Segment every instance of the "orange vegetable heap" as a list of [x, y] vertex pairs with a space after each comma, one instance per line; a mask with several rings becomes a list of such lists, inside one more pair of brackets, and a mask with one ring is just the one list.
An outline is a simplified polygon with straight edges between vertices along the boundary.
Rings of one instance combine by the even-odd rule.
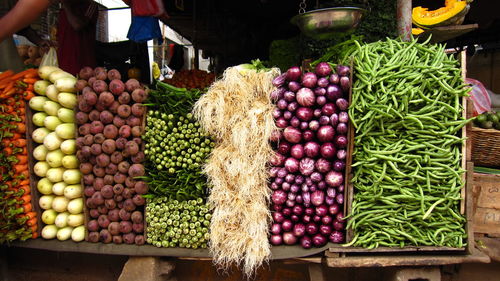
[[192, 70], [181, 70], [175, 73], [171, 79], [166, 79], [163, 81], [176, 87], [181, 88], [193, 89], [194, 88], [199, 89], [203, 89], [209, 87], [215, 80], [215, 74], [211, 73], [201, 70], [194, 69]]
[[32, 208], [29, 180], [27, 141], [26, 136], [26, 103], [34, 96], [33, 91], [34, 83], [39, 80], [36, 69], [29, 69], [16, 74], [9, 70], [0, 74], [0, 197], [0, 243], [9, 242], [17, 239], [24, 240], [37, 237], [37, 217]]

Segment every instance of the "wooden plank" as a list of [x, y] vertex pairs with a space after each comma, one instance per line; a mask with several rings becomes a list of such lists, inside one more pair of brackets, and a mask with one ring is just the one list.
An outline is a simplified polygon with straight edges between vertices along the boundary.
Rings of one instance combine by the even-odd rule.
[[500, 209], [500, 175], [494, 175], [474, 173], [474, 188], [478, 190], [477, 203], [477, 207], [488, 208]]
[[482, 253], [478, 253], [474, 255], [449, 256], [439, 255], [411, 255], [393, 256], [395, 255], [387, 256], [353, 256], [341, 258], [326, 258], [326, 265], [330, 267], [348, 268], [371, 267], [382, 267], [405, 266], [432, 266], [467, 263], [488, 263], [492, 260], [488, 256]]
[[473, 162], [469, 161], [468, 160], [466, 168], [466, 176], [467, 174], [465, 185], [466, 193], [467, 195], [463, 201], [467, 202], [466, 203], [465, 208], [465, 219], [466, 217], [465, 231], [467, 235], [467, 239], [466, 252], [468, 254], [472, 254], [475, 250], [475, 242], [473, 238], [474, 236], [473, 225], [474, 227], [473, 218], [474, 220], [473, 211], [473, 200], [472, 196], [473, 180], [473, 174], [474, 166]]
[[474, 215], [474, 233], [482, 233], [487, 234], [491, 237], [500, 237], [500, 210], [496, 209], [478, 207]]
[[324, 281], [326, 280], [324, 275], [322, 266], [318, 264], [309, 264], [308, 266], [309, 280], [312, 281]]
[[359, 247], [333, 247], [329, 249], [329, 252], [334, 253], [389, 253], [420, 252], [437, 252], [435, 251], [444, 252], [454, 252], [455, 254], [458, 252], [462, 252], [466, 249], [464, 248], [441, 247], [427, 246], [419, 246], [421, 247], [413, 246], [406, 246], [408, 247], [400, 248], [381, 247], [374, 249], [367, 249]]
[[[467, 140], [462, 146], [462, 151], [461, 160], [462, 168], [466, 169], [467, 161], [467, 152], [468, 154], [467, 147], [467, 143], [471, 141], [467, 139], [467, 128], [468, 127], [464, 126], [461, 131], [462, 137]], [[463, 51], [458, 54], [458, 58], [460, 62], [462, 79], [465, 81], [466, 77], [466, 53], [467, 52]], [[461, 193], [462, 199], [460, 209], [461, 214], [464, 214], [466, 206], [465, 207], [466, 192], [466, 188], [462, 188]], [[462, 115], [465, 119], [467, 116], [467, 101], [468, 99], [464, 97], [462, 100]], [[466, 175], [465, 172], [462, 176], [462, 181], [466, 183]]]
[[500, 262], [500, 239], [496, 238], [483, 237], [479, 239], [475, 238], [480, 242], [477, 244], [480, 244], [479, 250], [486, 254], [487, 255], [492, 259], [492, 261]]

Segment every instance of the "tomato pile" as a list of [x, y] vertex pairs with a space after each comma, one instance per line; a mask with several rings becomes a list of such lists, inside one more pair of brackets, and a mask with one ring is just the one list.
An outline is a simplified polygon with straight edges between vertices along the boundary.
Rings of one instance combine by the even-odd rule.
[[194, 89], [192, 88], [203, 89], [209, 87], [213, 83], [215, 79], [215, 75], [216, 74], [201, 70], [193, 69], [191, 70], [181, 70], [176, 72], [171, 79], [166, 79], [163, 81], [176, 87], [181, 88]]

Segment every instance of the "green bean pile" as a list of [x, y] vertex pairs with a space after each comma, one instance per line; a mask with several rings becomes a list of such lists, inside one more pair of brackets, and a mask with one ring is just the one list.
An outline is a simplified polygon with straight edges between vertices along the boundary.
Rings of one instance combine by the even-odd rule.
[[394, 247], [415, 246], [444, 246], [458, 248], [466, 246], [465, 219], [460, 212], [461, 190], [464, 185], [462, 177], [464, 171], [461, 167], [461, 152], [463, 141], [460, 130], [468, 121], [462, 117], [462, 97], [466, 96], [469, 90], [464, 83], [458, 61], [451, 55], [446, 55], [442, 45], [386, 39], [387, 40], [358, 46], [357, 50], [353, 53], [355, 70], [352, 101], [349, 113], [356, 131], [353, 155], [353, 175], [354, 195], [351, 213], [348, 217], [348, 228], [354, 229], [354, 236], [349, 245], [371, 248], [382, 246]]
[[198, 248], [207, 248], [207, 244], [209, 237], [208, 228], [210, 223], [211, 215], [207, 206], [203, 199], [191, 200], [183, 201], [171, 200], [165, 197], [159, 197], [148, 200], [146, 207], [147, 239], [147, 243], [151, 244], [157, 247], [176, 247], [197, 249]]

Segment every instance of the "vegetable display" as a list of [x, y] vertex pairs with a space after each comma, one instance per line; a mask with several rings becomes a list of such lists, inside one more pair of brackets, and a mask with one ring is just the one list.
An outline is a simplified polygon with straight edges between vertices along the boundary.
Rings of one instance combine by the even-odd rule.
[[383, 41], [358, 46], [357, 50], [352, 54], [356, 68], [353, 88], [352, 103], [348, 111], [356, 130], [353, 155], [353, 175], [354, 195], [351, 214], [347, 218], [347, 227], [354, 231], [354, 237], [347, 245], [375, 248], [381, 246], [398, 247], [411, 246], [445, 246], [459, 248], [466, 244], [465, 219], [460, 212], [461, 192], [464, 185], [461, 153], [463, 142], [460, 129], [469, 121], [462, 117], [462, 99], [470, 89], [464, 83], [458, 61], [451, 55], [446, 55], [442, 45], [387, 39]]
[[142, 216], [146, 199], [142, 195], [147, 194], [148, 188], [146, 182], [138, 178], [145, 175], [144, 158], [144, 145], [141, 137], [143, 130], [142, 124], [145, 110], [144, 102], [147, 98], [147, 92], [137, 80], [132, 78], [122, 82], [120, 72], [115, 69], [106, 70], [102, 67], [91, 68], [85, 67], [80, 70], [76, 87], [79, 92], [78, 99], [78, 111], [75, 117], [78, 128], [79, 136], [76, 141], [78, 150], [77, 155], [80, 162], [80, 169], [83, 174], [83, 185], [86, 205], [90, 217], [87, 223], [88, 236], [87, 240], [92, 242], [136, 244], [140, 245], [145, 243], [143, 223], [136, 223], [131, 219], [135, 211]]
[[76, 131], [74, 107], [77, 101], [75, 85], [77, 78], [57, 67], [49, 66], [43, 66], [38, 69], [39, 76], [43, 79], [34, 83], [34, 89], [37, 95], [30, 100], [29, 105], [31, 109], [35, 111], [31, 120], [38, 128], [33, 131], [32, 138], [36, 145], [32, 153], [35, 160], [34, 173], [38, 178], [37, 189], [40, 194], [39, 206], [42, 210], [41, 219], [44, 225], [40, 235], [45, 239], [57, 239], [62, 241], [70, 239], [76, 242], [83, 241], [85, 235], [83, 205], [81, 179], [81, 173], [79, 169], [79, 162], [76, 156], [76, 143], [75, 139]]
[[147, 235], [147, 243], [160, 247], [176, 247], [197, 249], [198, 248], [207, 248], [207, 243], [209, 239], [208, 229], [211, 216], [209, 207], [205, 204], [203, 199], [189, 200], [182, 201], [172, 200], [165, 197], [156, 197], [148, 201], [146, 209]]
[[22, 241], [38, 237], [38, 219], [31, 202], [32, 201], [29, 175], [27, 142], [26, 135], [26, 102], [32, 97], [33, 83], [39, 79], [35, 69], [30, 69], [16, 74], [10, 70], [0, 73], [0, 164], [0, 244], [11, 242], [18, 239]]
[[271, 93], [271, 97], [277, 104], [272, 116], [276, 119], [276, 126], [283, 130], [273, 139], [276, 153], [271, 160], [270, 176], [271, 202], [273, 221], [270, 240], [273, 245], [289, 245], [300, 244], [304, 248], [319, 247], [324, 246], [327, 242], [340, 243], [344, 241], [343, 203], [344, 199], [344, 175], [347, 143], [348, 119], [347, 109], [350, 84], [350, 67], [338, 64], [334, 70], [327, 62], [318, 62], [313, 72], [304, 72], [298, 67], [292, 67], [272, 81], [278, 88]]
[[225, 70], [223, 77], [212, 84], [206, 93], [195, 103], [193, 114], [203, 130], [213, 138], [215, 145], [203, 170], [208, 180], [209, 190], [208, 203], [213, 211], [210, 224], [210, 238], [209, 247], [215, 266], [227, 270], [233, 265], [241, 266], [244, 273], [250, 276], [269, 258], [271, 253], [268, 239], [270, 216], [268, 205], [270, 194], [267, 184], [268, 177], [267, 164], [273, 153], [269, 140], [273, 131], [277, 129], [272, 115], [273, 107], [269, 94], [274, 87], [271, 82], [278, 73], [278, 69], [263, 69], [258, 66], [259, 61], [253, 61], [253, 64], [231, 67]]

